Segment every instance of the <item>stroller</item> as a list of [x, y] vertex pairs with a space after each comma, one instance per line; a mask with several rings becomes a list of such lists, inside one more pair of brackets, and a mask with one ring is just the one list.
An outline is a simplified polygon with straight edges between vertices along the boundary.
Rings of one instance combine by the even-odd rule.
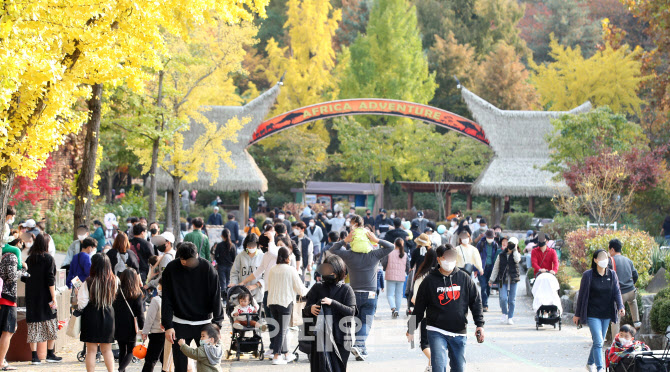
[[[83, 344], [83, 349], [77, 353], [76, 357], [79, 362], [85, 362], [86, 354], [87, 352], [86, 343]], [[115, 361], [118, 362], [119, 358], [119, 351], [118, 346], [115, 342], [112, 346], [112, 350]], [[99, 349], [96, 355], [96, 363], [100, 363], [102, 360], [102, 356]], [[132, 363], [134, 364], [139, 362], [139, 359], [133, 355], [132, 359]]]
[[634, 352], [624, 357], [617, 364], [610, 363], [608, 370], [610, 372], [666, 372], [670, 371], [670, 332], [666, 332], [665, 336], [667, 340], [666, 346], [664, 350], [648, 351]]
[[[232, 314], [234, 307], [239, 304], [238, 297], [241, 293], [246, 293], [250, 295], [251, 301], [251, 305], [258, 305], [258, 304], [247, 287], [238, 285], [233, 287], [228, 290], [226, 307], [225, 312], [230, 320], [232, 329], [231, 344], [229, 350], [224, 351], [224, 358], [229, 359], [234, 351], [238, 362], [242, 354], [250, 354], [260, 360], [264, 360], [264, 349], [262, 337], [259, 329], [251, 326], [243, 326], [240, 328], [236, 328], [234, 322], [235, 320]], [[261, 317], [260, 313], [258, 314], [245, 314], [247, 325], [251, 321], [260, 321]], [[262, 307], [259, 307], [259, 311], [262, 312]]]
[[299, 326], [298, 341], [298, 346], [294, 349], [293, 353], [296, 357], [295, 362], [297, 363], [299, 360], [299, 355], [298, 350], [303, 353], [307, 355], [308, 360], [311, 361], [311, 357], [312, 343], [308, 340], [309, 338], [306, 333], [304, 322], [303, 324]]
[[558, 329], [561, 330], [562, 323], [561, 316], [563, 311], [560, 299], [558, 295], [558, 291], [560, 287], [555, 275], [548, 273], [541, 273], [536, 279], [532, 289], [532, 293], [534, 297], [533, 302], [533, 308], [536, 313], [535, 318], [537, 330], [545, 324], [554, 326], [555, 329], [558, 324]]

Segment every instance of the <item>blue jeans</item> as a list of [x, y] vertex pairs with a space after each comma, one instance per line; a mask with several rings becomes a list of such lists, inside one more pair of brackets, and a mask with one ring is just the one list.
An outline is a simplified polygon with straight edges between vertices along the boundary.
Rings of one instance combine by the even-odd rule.
[[227, 287], [230, 281], [231, 266], [225, 266], [220, 264], [216, 267], [218, 273], [221, 291], [221, 298], [227, 301], [227, 292], [228, 288]]
[[403, 291], [403, 287], [404, 281], [397, 281], [387, 280], [386, 283], [387, 298], [389, 305], [391, 309], [399, 310], [402, 305]]
[[430, 347], [432, 371], [439, 372], [446, 372], [447, 364], [447, 354], [448, 356], [450, 372], [463, 372], [465, 369], [465, 349], [467, 340], [467, 336], [459, 336], [455, 337], [445, 335], [439, 332], [428, 330], [427, 335]]
[[513, 282], [509, 285], [505, 282], [500, 289], [499, 294], [499, 301], [501, 309], [503, 314], [508, 316], [508, 318], [513, 318], [515, 306], [515, 299], [517, 287], [517, 283]]
[[356, 333], [356, 341], [354, 346], [359, 347], [362, 351], [366, 351], [365, 342], [368, 336], [373, 321], [374, 315], [377, 305], [377, 297], [375, 294], [374, 298], [369, 298], [370, 292], [355, 292], [356, 303], [359, 313], [359, 319], [361, 323], [361, 328]]
[[593, 343], [587, 364], [591, 365], [595, 364], [598, 369], [604, 369], [605, 367], [603, 351], [603, 343], [606, 336], [609, 324], [612, 319], [604, 319], [588, 317], [587, 319], [587, 323], [591, 332]]
[[484, 275], [478, 275], [478, 279], [480, 283], [481, 290], [482, 304], [483, 307], [488, 307], [488, 298], [490, 294], [490, 288], [488, 282], [491, 276], [493, 268], [493, 265], [487, 265], [484, 271]]

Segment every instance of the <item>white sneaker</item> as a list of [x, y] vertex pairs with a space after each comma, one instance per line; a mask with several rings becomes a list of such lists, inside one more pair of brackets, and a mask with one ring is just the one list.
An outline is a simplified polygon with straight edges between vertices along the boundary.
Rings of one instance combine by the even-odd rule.
[[286, 365], [287, 363], [286, 359], [284, 357], [280, 356], [279, 357], [272, 360], [272, 365]]
[[586, 366], [586, 370], [589, 372], [596, 372], [596, 368], [595, 364], [587, 364]]
[[506, 324], [508, 319], [508, 316], [504, 314], [503, 314], [500, 319], [501, 319], [501, 323], [504, 324]]
[[264, 356], [267, 357], [271, 357], [275, 354], [274, 353], [272, 349], [269, 349], [265, 351]]
[[507, 323], [509, 325], [514, 325], [514, 322], [512, 318], [508, 318]]
[[289, 353], [290, 354], [286, 354], [284, 357], [287, 363], [289, 363], [293, 362], [296, 358], [295, 354]]
[[637, 329], [641, 328], [642, 324], [641, 322], [635, 322], [634, 325], [635, 328]]
[[428, 365], [430, 366], [427, 366], [424, 372], [432, 372], [432, 366]]

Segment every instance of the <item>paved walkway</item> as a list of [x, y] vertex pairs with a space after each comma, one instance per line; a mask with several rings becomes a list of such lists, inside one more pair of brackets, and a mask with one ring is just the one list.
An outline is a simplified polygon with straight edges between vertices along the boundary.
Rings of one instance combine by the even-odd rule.
[[[539, 331], [535, 329], [534, 314], [531, 307], [531, 298], [525, 296], [524, 280], [519, 283], [515, 325], [501, 325], [497, 292], [493, 294], [489, 301], [489, 312], [485, 313], [486, 325], [486, 343], [478, 344], [474, 337], [474, 325], [470, 326], [468, 332], [467, 363], [467, 371], [512, 371], [516, 372], [545, 371], [583, 371], [590, 346], [590, 334], [586, 328], [579, 330], [572, 324], [565, 324], [561, 331], [546, 326]], [[389, 306], [384, 293], [380, 298], [377, 315], [374, 321], [368, 343], [370, 356], [366, 362], [358, 362], [351, 358], [347, 369], [352, 372], [371, 372], [372, 368], [382, 371], [423, 371], [428, 362], [419, 349], [410, 349], [405, 337], [406, 325], [406, 317], [402, 316], [398, 319], [391, 319]], [[299, 362], [284, 366], [272, 366], [268, 360], [260, 361], [256, 359], [236, 361], [223, 361], [222, 366], [224, 371], [235, 372], [257, 372], [278, 370], [287, 371], [309, 371], [309, 364], [305, 354], [300, 353]], [[27, 363], [12, 363], [22, 371], [85, 371], [84, 364], [76, 361], [76, 354], [81, 348], [81, 344], [73, 341], [61, 351], [60, 355], [64, 357], [64, 362], [57, 365], [32, 366]], [[130, 365], [127, 372], [137, 372], [141, 370], [142, 363]], [[290, 337], [291, 352], [297, 344], [295, 331]], [[227, 321], [224, 328], [226, 347], [230, 328]], [[104, 365], [99, 363], [95, 371], [105, 371]], [[267, 346], [269, 341], [265, 333], [264, 338]]]

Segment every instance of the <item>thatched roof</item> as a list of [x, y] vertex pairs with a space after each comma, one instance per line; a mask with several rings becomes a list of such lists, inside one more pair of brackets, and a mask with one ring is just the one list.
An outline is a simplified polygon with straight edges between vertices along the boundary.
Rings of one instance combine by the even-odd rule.
[[539, 169], [549, 162], [549, 150], [545, 139], [553, 127], [550, 120], [565, 114], [577, 114], [587, 112], [593, 107], [587, 102], [569, 111], [530, 111], [500, 110], [465, 88], [461, 88], [462, 95], [476, 122], [483, 128], [490, 145], [494, 152], [494, 156], [491, 162], [474, 183], [472, 191], [473, 195], [540, 197], [551, 197], [559, 193], [571, 193], [564, 181], [557, 182], [552, 180], [553, 174]]
[[[210, 174], [201, 171], [197, 181], [186, 185], [186, 187], [199, 190], [228, 191], [259, 191], [264, 192], [268, 190], [267, 180], [255, 162], [246, 149], [254, 132], [270, 111], [279, 93], [281, 82], [277, 84], [244, 106], [207, 106], [202, 114], [211, 122], [223, 127], [231, 119], [235, 117], [242, 118], [250, 118], [249, 122], [238, 132], [237, 142], [227, 141], [225, 145], [227, 150], [231, 152], [231, 161], [237, 166], [233, 169], [224, 163], [220, 164], [219, 176], [214, 184], [210, 186]], [[189, 131], [184, 134], [184, 146], [187, 148], [195, 142], [196, 138], [204, 133], [204, 126], [192, 120]], [[160, 169], [157, 173], [157, 185], [159, 189], [172, 190], [172, 178], [164, 171]]]

